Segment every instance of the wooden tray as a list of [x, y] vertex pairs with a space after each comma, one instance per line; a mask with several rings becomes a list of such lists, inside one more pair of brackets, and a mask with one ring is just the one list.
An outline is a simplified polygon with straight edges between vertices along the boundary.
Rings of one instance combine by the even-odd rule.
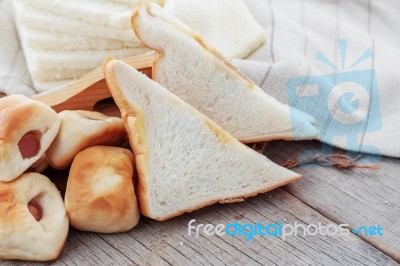
[[[87, 110], [91, 111], [95, 110], [110, 115], [119, 115], [119, 110], [112, 101], [110, 92], [104, 78], [102, 67], [98, 67], [75, 81], [71, 84], [64, 88], [39, 94], [32, 97], [34, 99], [45, 103], [52, 107], [55, 111], [59, 112], [65, 110]], [[134, 67], [151, 78], [151, 71], [153, 63], [158, 57], [158, 53], [149, 54], [131, 57], [123, 59], [125, 62]]]

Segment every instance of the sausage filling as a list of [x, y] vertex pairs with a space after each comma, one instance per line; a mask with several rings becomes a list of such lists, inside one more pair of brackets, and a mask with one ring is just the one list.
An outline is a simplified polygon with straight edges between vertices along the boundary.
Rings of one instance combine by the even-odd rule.
[[31, 214], [35, 219], [36, 221], [40, 221], [41, 220], [43, 215], [42, 212], [41, 208], [40, 207], [30, 203], [28, 203], [28, 209]]
[[36, 131], [31, 131], [27, 133], [20, 139], [20, 140], [18, 144], [19, 149], [23, 159], [28, 159], [34, 157], [39, 153], [40, 149], [40, 133]]

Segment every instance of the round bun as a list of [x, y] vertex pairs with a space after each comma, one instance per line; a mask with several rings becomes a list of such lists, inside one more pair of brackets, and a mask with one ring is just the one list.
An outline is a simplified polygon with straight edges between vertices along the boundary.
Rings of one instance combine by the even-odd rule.
[[10, 183], [0, 182], [0, 259], [16, 259], [21, 260], [44, 261], [54, 260], [59, 257], [66, 240], [68, 234], [69, 226], [68, 219], [63, 201], [59, 192], [54, 184], [46, 177], [40, 174], [34, 173], [27, 173]]
[[83, 111], [64, 111], [59, 113], [59, 117], [61, 118], [61, 126], [58, 134], [50, 147], [46, 153], [49, 162], [51, 166], [57, 169], [64, 169], [68, 167], [78, 153], [88, 147], [98, 145], [116, 146], [122, 142], [126, 136], [126, 131], [122, 119], [115, 117], [109, 117], [103, 114], [97, 112]]
[[0, 181], [8, 182], [14, 180], [29, 168], [33, 164], [40, 159], [57, 135], [60, 125], [60, 120], [56, 112], [48, 106], [40, 102], [32, 100], [22, 95], [13, 95], [0, 99], [0, 171]]
[[67, 212], [72, 226], [79, 230], [103, 233], [115, 233], [127, 231], [137, 225], [140, 216], [133, 183], [134, 167], [134, 157], [131, 151], [122, 148], [99, 146], [95, 146], [86, 149], [78, 154], [74, 160], [71, 168], [66, 190], [65, 201]]

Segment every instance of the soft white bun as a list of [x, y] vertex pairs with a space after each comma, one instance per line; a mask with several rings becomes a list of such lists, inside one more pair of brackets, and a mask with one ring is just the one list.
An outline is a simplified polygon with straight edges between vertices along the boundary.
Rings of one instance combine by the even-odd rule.
[[[13, 180], [24, 172], [38, 160], [39, 160], [48, 148], [57, 134], [60, 126], [60, 119], [55, 111], [43, 103], [33, 100], [21, 95], [13, 95], [0, 99], [0, 181], [8, 182]], [[28, 134], [33, 134], [39, 143], [34, 156], [30, 155], [28, 157], [24, 156], [20, 149], [27, 146], [19, 146], [20, 141]]]
[[[67, 237], [69, 226], [68, 220], [64, 204], [60, 194], [55, 185], [46, 177], [40, 174], [34, 173], [28, 173], [9, 183], [0, 182], [0, 259], [16, 259], [21, 260], [44, 261], [54, 260], [59, 257]], [[27, 207], [32, 205], [41, 214], [37, 216], [41, 219], [38, 222]]]
[[133, 183], [134, 167], [134, 158], [132, 152], [122, 148], [99, 146], [95, 146], [87, 149], [79, 153], [76, 157], [72, 165], [69, 176], [65, 198], [65, 202], [71, 225], [79, 230], [103, 233], [114, 233], [126, 231], [131, 229], [137, 225], [140, 216]]
[[124, 127], [122, 119], [117, 117], [109, 117], [103, 114], [97, 112], [83, 111], [64, 111], [58, 114], [61, 119], [61, 126], [58, 134], [50, 147], [46, 153], [50, 165], [57, 169], [65, 169], [71, 164], [75, 156], [81, 151], [88, 147], [98, 145], [109, 145], [111, 146], [120, 144], [126, 136], [126, 131]]

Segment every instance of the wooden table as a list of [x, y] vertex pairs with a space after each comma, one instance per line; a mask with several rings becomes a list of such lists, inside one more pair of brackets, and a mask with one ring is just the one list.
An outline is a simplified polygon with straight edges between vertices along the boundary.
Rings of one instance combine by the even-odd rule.
[[[301, 180], [288, 186], [249, 199], [245, 202], [212, 206], [165, 222], [158, 222], [143, 217], [138, 226], [127, 233], [108, 235], [78, 232], [72, 228], [67, 243], [60, 259], [48, 264], [61, 265], [188, 265], [194, 264], [199, 265], [397, 265], [400, 260], [400, 159], [382, 158], [380, 170], [359, 169], [341, 170], [330, 168], [298, 168], [294, 170], [304, 175]], [[188, 236], [188, 221], [196, 219], [197, 223], [226, 224], [237, 221], [241, 223], [276, 223], [281, 221], [287, 223], [316, 224], [320, 223], [349, 224], [349, 229], [363, 225], [381, 225], [384, 229], [384, 236], [358, 236], [354, 234], [339, 237], [319, 236], [291, 236], [284, 241], [277, 237], [257, 237], [247, 242], [243, 237], [219, 236]], [[312, 148], [318, 148], [320, 144], [316, 142], [287, 142], [279, 141], [268, 144], [266, 155], [278, 163], [294, 157], [301, 151]], [[4, 261], [1, 265], [23, 264], [27, 263], [15, 263]]]

